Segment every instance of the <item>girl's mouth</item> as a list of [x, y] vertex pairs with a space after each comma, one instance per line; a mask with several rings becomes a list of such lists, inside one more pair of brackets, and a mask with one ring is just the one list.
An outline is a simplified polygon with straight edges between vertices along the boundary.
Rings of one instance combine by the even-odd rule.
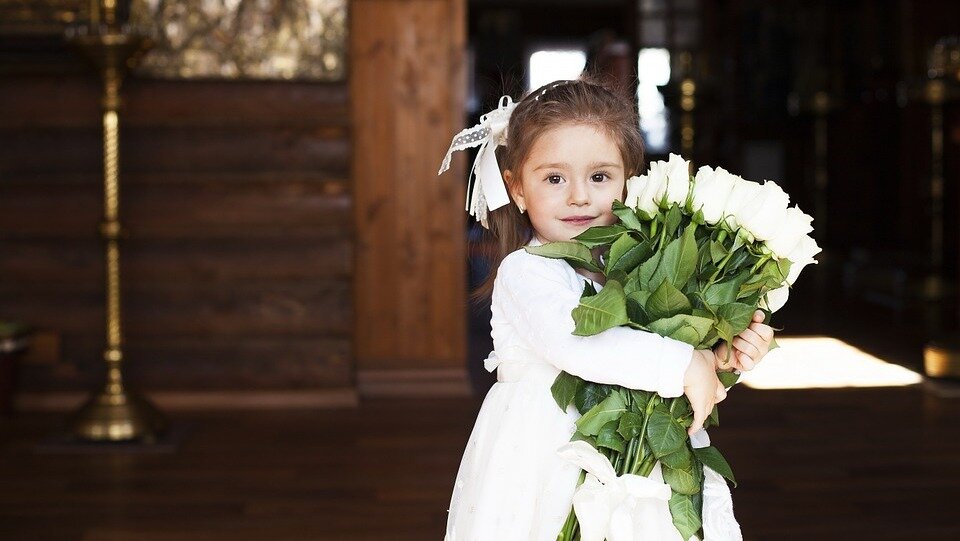
[[570, 216], [572, 217], [563, 218], [562, 221], [571, 225], [580, 226], [585, 225], [589, 223], [596, 218], [592, 216]]

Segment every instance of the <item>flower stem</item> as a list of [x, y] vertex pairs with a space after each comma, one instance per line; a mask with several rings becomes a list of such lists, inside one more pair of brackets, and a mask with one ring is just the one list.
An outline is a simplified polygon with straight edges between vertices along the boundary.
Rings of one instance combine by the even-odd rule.
[[643, 435], [639, 434], [628, 442], [625, 455], [625, 460], [623, 461], [622, 468], [618, 469], [617, 474], [622, 475], [631, 472], [637, 457], [637, 447]]
[[633, 474], [637, 474], [639, 468], [645, 458], [645, 446], [642, 444], [643, 440], [646, 436], [646, 430], [648, 421], [654, 409], [658, 402], [656, 396], [652, 396], [646, 405], [644, 418], [640, 433], [634, 439], [638, 440], [638, 451], [635, 455], [628, 471]]
[[[557, 538], [557, 541], [574, 541], [577, 535], [579, 526], [575, 512], [575, 511], [572, 507], [567, 518]], [[578, 481], [576, 486], [578, 487], [585, 481], [586, 471], [581, 470]]]
[[717, 269], [712, 275], [709, 281], [711, 283], [713, 283], [724, 268], [725, 266], [731, 258], [735, 251], [730, 251], [727, 256], [723, 259]]

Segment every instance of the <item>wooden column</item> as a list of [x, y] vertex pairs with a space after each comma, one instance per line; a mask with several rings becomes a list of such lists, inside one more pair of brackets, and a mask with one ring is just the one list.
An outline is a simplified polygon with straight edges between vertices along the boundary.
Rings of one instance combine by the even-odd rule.
[[463, 158], [456, 159], [450, 172], [439, 178], [436, 171], [453, 134], [462, 128], [464, 105], [464, 60], [465, 0], [354, 0], [350, 15], [350, 78], [353, 131], [352, 179], [354, 184], [356, 247], [354, 289], [355, 311], [355, 348], [360, 392], [365, 395], [404, 394], [467, 394], [469, 390], [465, 367], [466, 345], [466, 295], [463, 193]]

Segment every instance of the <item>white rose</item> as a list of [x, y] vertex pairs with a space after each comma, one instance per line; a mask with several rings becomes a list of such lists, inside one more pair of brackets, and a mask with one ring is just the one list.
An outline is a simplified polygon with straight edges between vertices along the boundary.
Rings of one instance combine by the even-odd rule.
[[813, 218], [801, 211], [798, 207], [794, 206], [787, 209], [784, 218], [784, 223], [776, 235], [766, 240], [767, 247], [779, 258], [787, 257], [797, 246], [801, 239], [813, 230], [811, 225]]
[[727, 200], [734, 186], [736, 177], [722, 168], [713, 169], [707, 166], [702, 166], [697, 172], [693, 186], [692, 211], [702, 210], [706, 223], [714, 225], [722, 218], [726, 205]]
[[791, 267], [787, 279], [788, 283], [792, 285], [796, 280], [803, 268], [809, 264], [818, 262], [813, 257], [822, 251], [814, 239], [806, 235], [804, 235], [797, 244], [795, 248], [787, 257], [791, 262]]
[[784, 218], [789, 202], [789, 195], [774, 181], [764, 181], [753, 199], [743, 204], [737, 211], [737, 220], [739, 224], [753, 234], [756, 239], [762, 241], [777, 235], [784, 223]]
[[665, 191], [667, 205], [677, 204], [684, 205], [688, 196], [690, 187], [690, 172], [689, 162], [685, 160], [678, 154], [669, 154], [669, 161], [663, 165], [664, 174], [667, 180], [662, 187], [662, 191], [658, 193], [658, 203], [663, 197]]
[[787, 302], [789, 294], [789, 286], [784, 286], [767, 292], [764, 300], [767, 308], [771, 312], [775, 312], [781, 308]]
[[632, 194], [628, 183], [628, 193], [626, 205], [635, 208], [641, 209], [651, 214], [659, 213], [659, 202], [663, 195], [667, 182], [665, 166], [665, 161], [651, 162], [646, 174], [634, 178], [638, 179], [633, 184], [634, 189]]
[[726, 223], [732, 230], [736, 231], [741, 225], [739, 218], [741, 212], [745, 212], [759, 193], [761, 189], [761, 185], [755, 182], [746, 180], [738, 176], [734, 175], [734, 185], [727, 199], [724, 211]]
[[645, 181], [645, 177], [638, 176], [634, 176], [626, 180], [626, 196], [624, 201], [624, 205], [631, 208], [636, 208], [639, 198], [640, 192]]

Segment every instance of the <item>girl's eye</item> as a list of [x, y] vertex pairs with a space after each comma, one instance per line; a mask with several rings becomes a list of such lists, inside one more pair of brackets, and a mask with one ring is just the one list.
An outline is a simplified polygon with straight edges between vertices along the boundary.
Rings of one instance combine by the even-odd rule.
[[596, 182], [602, 182], [608, 177], [607, 173], [599, 172], [594, 174], [591, 178]]
[[559, 175], [549, 175], [546, 179], [548, 183], [555, 184], [562, 182], [563, 178]]

